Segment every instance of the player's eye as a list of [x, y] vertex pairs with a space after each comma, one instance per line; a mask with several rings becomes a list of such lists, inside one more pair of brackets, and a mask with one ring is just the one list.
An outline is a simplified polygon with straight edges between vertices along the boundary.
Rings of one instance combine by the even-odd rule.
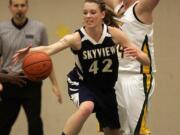
[[93, 15], [97, 13], [97, 12], [93, 10], [94, 11], [91, 11], [92, 16]]

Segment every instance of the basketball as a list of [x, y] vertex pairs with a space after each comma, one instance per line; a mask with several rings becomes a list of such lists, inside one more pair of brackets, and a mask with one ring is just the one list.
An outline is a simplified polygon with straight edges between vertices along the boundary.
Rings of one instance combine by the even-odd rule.
[[52, 70], [52, 61], [49, 55], [43, 52], [31, 52], [29, 53], [25, 56], [23, 61], [22, 68], [24, 72], [24, 73], [27, 77], [29, 79], [33, 81], [38, 81], [46, 79], [48, 77]]

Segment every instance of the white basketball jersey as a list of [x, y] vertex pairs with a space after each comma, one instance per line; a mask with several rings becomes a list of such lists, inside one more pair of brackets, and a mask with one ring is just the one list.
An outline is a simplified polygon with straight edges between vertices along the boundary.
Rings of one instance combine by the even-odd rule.
[[134, 59], [125, 57], [126, 56], [122, 57], [122, 52], [119, 53], [119, 70], [120, 72], [124, 71], [140, 73], [151, 73], [156, 72], [155, 65], [154, 55], [153, 36], [153, 24], [148, 25], [143, 23], [137, 18], [134, 10], [136, 9], [134, 8], [138, 2], [138, 1], [133, 4], [133, 5], [129, 7], [123, 15], [122, 17], [117, 19], [123, 32], [125, 32], [129, 39], [134, 43], [144, 52], [149, 56], [151, 63], [151, 65], [149, 66], [143, 66], [141, 63]]

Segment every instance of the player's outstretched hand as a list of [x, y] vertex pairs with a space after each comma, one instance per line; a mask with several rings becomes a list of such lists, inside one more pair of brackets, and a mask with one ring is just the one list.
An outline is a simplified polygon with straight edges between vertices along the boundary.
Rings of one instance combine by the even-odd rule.
[[21, 49], [17, 51], [16, 52], [13, 56], [12, 58], [12, 62], [13, 64], [17, 64], [18, 63], [20, 59], [24, 58], [24, 57], [29, 51], [32, 46], [30, 44], [28, 47]]

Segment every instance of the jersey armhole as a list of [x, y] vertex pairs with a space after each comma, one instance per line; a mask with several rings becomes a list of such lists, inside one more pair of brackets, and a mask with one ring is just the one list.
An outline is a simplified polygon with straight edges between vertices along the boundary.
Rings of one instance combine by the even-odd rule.
[[133, 8], [133, 12], [134, 16], [138, 22], [143, 23], [141, 24], [146, 24], [138, 18], [135, 11], [135, 7], [136, 7], [138, 3], [136, 3]]
[[[77, 32], [78, 32], [81, 38], [81, 40], [84, 36], [80, 29], [74, 31]], [[72, 47], [70, 48], [73, 54], [77, 55], [79, 50], [74, 50]]]

